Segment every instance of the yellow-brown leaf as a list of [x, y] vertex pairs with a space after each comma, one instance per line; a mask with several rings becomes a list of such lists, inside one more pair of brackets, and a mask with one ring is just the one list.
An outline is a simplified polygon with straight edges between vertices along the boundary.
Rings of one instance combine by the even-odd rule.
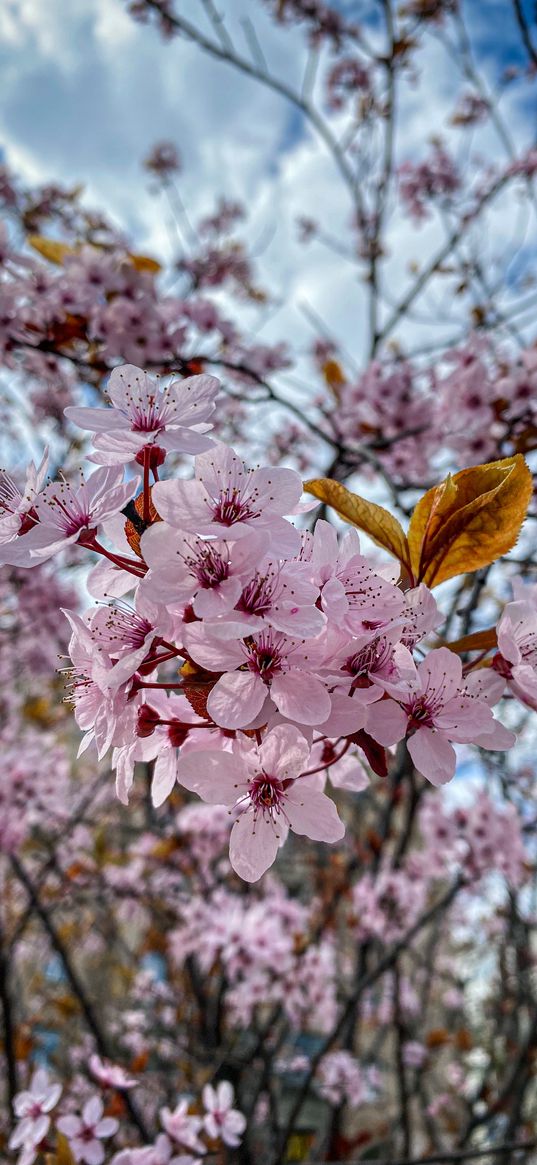
[[38, 235], [29, 235], [26, 242], [36, 251], [49, 261], [57, 265], [62, 265], [65, 257], [76, 252], [76, 248], [65, 243]]
[[455, 641], [451, 642], [446, 642], [442, 645], [457, 653], [472, 651], [487, 651], [497, 647], [497, 632], [496, 628], [488, 628], [462, 637]]
[[384, 508], [349, 491], [345, 486], [338, 482], [323, 478], [307, 481], [303, 489], [331, 507], [345, 520], [363, 531], [377, 544], [385, 549], [396, 558], [408, 569], [410, 562], [409, 550], [406, 536], [398, 520]]
[[161, 264], [156, 260], [151, 257], [143, 255], [131, 253], [128, 253], [128, 257], [133, 267], [139, 271], [146, 271], [153, 274], [157, 274], [161, 269]]
[[408, 534], [412, 570], [416, 581], [433, 586], [453, 577], [491, 564], [514, 547], [532, 495], [532, 477], [523, 457], [518, 454], [512, 457], [461, 471], [427, 492], [416, 506], [411, 519]]
[[58, 1132], [56, 1150], [54, 1153], [47, 1153], [45, 1159], [46, 1165], [75, 1165], [75, 1159], [72, 1154], [67, 1138], [62, 1133]]
[[331, 390], [336, 400], [339, 401], [341, 394], [340, 390], [345, 383], [346, 379], [340, 364], [335, 359], [327, 359], [322, 367], [322, 372], [326, 383]]

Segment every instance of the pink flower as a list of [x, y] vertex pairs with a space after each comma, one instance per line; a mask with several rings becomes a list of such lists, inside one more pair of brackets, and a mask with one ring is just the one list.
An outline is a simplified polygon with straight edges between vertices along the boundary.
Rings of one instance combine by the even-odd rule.
[[404, 1064], [408, 1067], [418, 1069], [422, 1067], [427, 1058], [428, 1053], [426, 1047], [418, 1041], [412, 1040], [405, 1041], [402, 1047], [402, 1059]]
[[87, 1165], [101, 1165], [105, 1158], [104, 1147], [101, 1142], [115, 1134], [120, 1126], [115, 1118], [103, 1117], [103, 1104], [100, 1098], [96, 1096], [89, 1099], [84, 1106], [81, 1117], [70, 1114], [60, 1118], [57, 1123], [58, 1129], [68, 1138], [71, 1151], [77, 1162], [83, 1162]]
[[124, 804], [128, 804], [128, 799], [134, 776], [134, 766], [137, 761], [155, 761], [151, 783], [151, 799], [155, 807], [160, 806], [170, 794], [176, 781], [177, 749], [185, 742], [190, 724], [199, 724], [199, 719], [185, 698], [176, 694], [168, 695], [164, 690], [153, 690], [151, 694], [151, 702], [137, 708], [138, 719], [137, 728], [138, 735], [133, 738], [130, 723], [127, 728], [126, 741], [114, 750], [113, 763], [116, 770], [116, 790], [119, 800]]
[[32, 514], [33, 505], [45, 479], [48, 463], [48, 450], [46, 450], [38, 468], [31, 462], [26, 472], [26, 478], [23, 493], [18, 487], [12, 478], [4, 471], [0, 471], [0, 545], [10, 542], [20, 534], [28, 531], [35, 523], [36, 518]]
[[533, 708], [537, 708], [537, 611], [534, 603], [522, 599], [506, 604], [498, 626], [498, 652], [493, 661], [493, 669], [507, 680], [510, 688], [519, 699]]
[[113, 409], [74, 407], [66, 408], [65, 415], [75, 424], [94, 433], [93, 445], [96, 451], [89, 459], [104, 465], [124, 464], [135, 459], [141, 461], [141, 452], [145, 447], [156, 445], [161, 449], [192, 453], [198, 453], [211, 447], [212, 441], [203, 435], [210, 426], [205, 423], [214, 411], [219, 381], [211, 375], [197, 375], [181, 381], [175, 380], [163, 390], [141, 369], [127, 363], [111, 372], [108, 387], [108, 395], [112, 403]]
[[153, 488], [153, 499], [160, 516], [172, 526], [184, 531], [236, 540], [255, 530], [261, 530], [267, 539], [267, 548], [280, 555], [294, 554], [298, 548], [300, 540], [298, 532], [282, 515], [294, 512], [302, 491], [301, 479], [294, 470], [282, 468], [248, 469], [234, 451], [218, 444], [214, 449], [195, 458], [196, 479], [157, 482]]
[[240, 813], [232, 828], [230, 840], [230, 861], [236, 872], [247, 881], [257, 881], [274, 862], [279, 847], [285, 839], [289, 828], [298, 834], [329, 842], [340, 840], [345, 831], [333, 802], [307, 779], [297, 780], [307, 766], [310, 750], [306, 740], [296, 728], [290, 725], [280, 725], [268, 733], [260, 747], [246, 752], [242, 755], [213, 751], [189, 754], [179, 758], [177, 776], [178, 782], [210, 803], [236, 806]]
[[316, 606], [319, 590], [303, 576], [300, 565], [292, 560], [283, 564], [259, 554], [256, 563], [257, 568], [244, 575], [242, 589], [233, 610], [212, 625], [211, 632], [219, 637], [244, 636], [249, 632], [261, 631], [268, 625], [287, 634], [303, 638], [316, 638], [326, 626], [326, 616]]
[[33, 508], [37, 521], [27, 533], [23, 531], [14, 543], [7, 543], [0, 551], [0, 562], [23, 567], [31, 567], [57, 553], [78, 539], [83, 531], [91, 533], [108, 518], [122, 510], [137, 488], [136, 479], [123, 484], [122, 471], [110, 468], [100, 468], [93, 473], [86, 483], [83, 479], [77, 489], [64, 480], [50, 484], [35, 498]]
[[192, 624], [187, 627], [185, 642], [194, 660], [208, 670], [224, 672], [211, 691], [207, 703], [207, 711], [216, 723], [225, 728], [240, 728], [248, 725], [259, 715], [267, 697], [271, 698], [280, 713], [288, 719], [311, 725], [320, 724], [328, 718], [331, 708], [330, 697], [323, 683], [313, 674], [316, 655], [315, 647], [290, 638], [269, 628], [259, 634], [248, 636], [247, 640], [224, 642], [209, 636], [207, 628]]
[[136, 1079], [130, 1076], [119, 1066], [114, 1064], [109, 1061], [101, 1059], [97, 1054], [92, 1054], [89, 1059], [89, 1068], [93, 1076], [101, 1086], [124, 1090], [134, 1087], [137, 1083]]
[[[113, 669], [113, 664], [97, 651], [89, 627], [77, 614], [64, 611], [72, 630], [68, 653], [74, 666], [67, 671], [70, 676], [70, 688], [69, 699], [74, 705], [76, 723], [86, 734], [79, 747], [79, 756], [94, 739], [100, 759], [110, 746], [114, 741], [120, 722], [126, 720], [125, 712], [132, 685], [123, 683], [120, 677], [113, 685], [109, 678]], [[129, 724], [136, 714], [133, 707]], [[124, 722], [121, 727], [126, 730]]]
[[205, 1153], [205, 1146], [199, 1138], [199, 1134], [203, 1126], [202, 1118], [188, 1113], [188, 1101], [184, 1099], [178, 1103], [174, 1111], [166, 1107], [160, 1110], [161, 1122], [167, 1134], [182, 1147], [197, 1153]]
[[322, 608], [338, 628], [350, 634], [359, 634], [369, 627], [381, 628], [399, 616], [404, 608], [403, 594], [395, 585], [374, 571], [360, 552], [359, 537], [354, 529], [345, 534], [339, 547], [337, 532], [328, 522], [318, 520], [315, 527], [311, 552], [311, 566], [314, 580], [320, 588]]
[[318, 1080], [318, 1090], [320, 1094], [334, 1105], [347, 1101], [353, 1108], [361, 1104], [367, 1099], [368, 1088], [365, 1073], [353, 1055], [346, 1050], [336, 1050], [325, 1055], [320, 1063], [317, 1074]]
[[36, 1152], [32, 1153], [47, 1134], [50, 1124], [49, 1113], [59, 1101], [62, 1089], [59, 1083], [50, 1083], [47, 1070], [38, 1068], [34, 1073], [28, 1090], [17, 1093], [14, 1099], [14, 1112], [19, 1121], [9, 1139], [9, 1148], [15, 1149], [22, 1148], [27, 1155], [25, 1160], [33, 1161]]
[[150, 570], [143, 582], [143, 591], [153, 598], [178, 608], [191, 604], [198, 618], [215, 618], [231, 611], [241, 596], [243, 581], [259, 562], [263, 538], [255, 535], [232, 542], [216, 539], [209, 540], [199, 538], [194, 534], [180, 534], [165, 522], [157, 522], [144, 533], [141, 540], [141, 552]]
[[[408, 749], [418, 771], [435, 785], [442, 785], [454, 776], [456, 765], [456, 754], [451, 742], [475, 742], [486, 748], [507, 749], [515, 742], [515, 736], [494, 719], [489, 704], [488, 694], [484, 688], [480, 691], [475, 688], [485, 682], [473, 677], [464, 686], [460, 658], [446, 648], [431, 651], [419, 666], [414, 677], [389, 686], [393, 699], [383, 700], [370, 706], [368, 712], [367, 731], [382, 745], [392, 745], [409, 734]], [[492, 698], [497, 698], [498, 692], [495, 684], [490, 694]]]
[[238, 1110], [233, 1108], [234, 1093], [233, 1088], [229, 1081], [222, 1081], [214, 1088], [208, 1084], [203, 1088], [202, 1097], [206, 1112], [204, 1119], [204, 1126], [208, 1135], [213, 1138], [221, 1138], [228, 1147], [237, 1147], [241, 1141], [241, 1136], [246, 1126], [246, 1120], [243, 1114]]
[[133, 677], [138, 668], [145, 662], [149, 671], [153, 658], [158, 662], [158, 649], [163, 636], [170, 637], [173, 632], [173, 620], [164, 607], [151, 602], [140, 589], [136, 597], [136, 609], [129, 608], [125, 603], [97, 607], [89, 622], [89, 632], [94, 645], [96, 657], [103, 661], [106, 669], [106, 689], [116, 687]]

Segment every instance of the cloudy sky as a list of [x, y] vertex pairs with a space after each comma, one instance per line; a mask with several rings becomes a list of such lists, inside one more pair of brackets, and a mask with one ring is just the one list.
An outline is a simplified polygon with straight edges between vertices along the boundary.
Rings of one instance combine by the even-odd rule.
[[[342, 242], [347, 242], [351, 205], [330, 156], [293, 109], [280, 97], [200, 52], [196, 46], [178, 37], [165, 44], [155, 28], [134, 23], [123, 0], [3, 0], [0, 10], [0, 67], [1, 71], [0, 146], [8, 163], [30, 180], [85, 184], [87, 202], [104, 208], [132, 237], [138, 247], [165, 259], [173, 256], [175, 243], [165, 204], [151, 196], [141, 162], [157, 139], [173, 139], [182, 154], [181, 195], [193, 218], [210, 210], [218, 194], [243, 200], [248, 210], [248, 236], [259, 258], [260, 275], [273, 292], [274, 306], [256, 324], [260, 339], [292, 338], [304, 347], [313, 335], [305, 314], [311, 307], [360, 362], [363, 357], [365, 296], [355, 266], [316, 243], [305, 249], [297, 244], [296, 218], [302, 214], [316, 218]], [[420, 83], [404, 82], [399, 109], [399, 160], [424, 157], [431, 135], [448, 133], [456, 155], [472, 166], [472, 143], [464, 132], [445, 129], [459, 83], [456, 65], [437, 44], [418, 57]], [[273, 73], [300, 86], [307, 58], [301, 37], [293, 30], [276, 28], [258, 0], [218, 0], [238, 50], [248, 56], [245, 21], [251, 19]], [[506, 65], [520, 62], [519, 38], [506, 0], [467, 0], [465, 7], [479, 64], [490, 87]], [[416, 231], [394, 217], [389, 239], [388, 280], [397, 298], [408, 280], [408, 263], [427, 254], [439, 241], [441, 227], [434, 221]], [[480, 241], [485, 258], [492, 252], [531, 254], [527, 216], [511, 213], [500, 203]], [[514, 82], [502, 97], [502, 111], [517, 149], [531, 141], [535, 126], [535, 106], [524, 83]], [[452, 334], [456, 310], [440, 291], [434, 303], [439, 319], [434, 336]], [[347, 15], [364, 19], [375, 37], [375, 0], [340, 2]], [[493, 128], [479, 138], [479, 153], [497, 163], [505, 162], [504, 150]], [[177, 10], [209, 31], [201, 0], [179, 0]], [[408, 342], [432, 335], [418, 318], [406, 334]]]

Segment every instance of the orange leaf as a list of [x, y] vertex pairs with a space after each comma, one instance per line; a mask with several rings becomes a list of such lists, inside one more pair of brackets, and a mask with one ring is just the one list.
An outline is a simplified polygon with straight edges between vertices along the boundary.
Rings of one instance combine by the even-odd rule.
[[442, 643], [449, 649], [458, 653], [472, 651], [487, 651], [497, 647], [497, 632], [496, 628], [489, 628], [466, 635], [455, 641]]
[[133, 552], [140, 558], [142, 558], [140, 546], [140, 540], [142, 535], [148, 527], [156, 522], [161, 520], [155, 507], [151, 499], [149, 509], [150, 521], [146, 523], [143, 517], [144, 502], [143, 493], [140, 493], [135, 500], [128, 503], [123, 512], [128, 512], [129, 516], [125, 523], [125, 535]]
[[433, 586], [453, 577], [491, 564], [513, 547], [518, 537], [533, 491], [531, 474], [522, 456], [518, 455], [461, 471], [427, 492], [419, 501], [411, 517], [408, 535], [412, 569], [416, 581]]
[[318, 498], [336, 511], [343, 519], [362, 530], [377, 544], [385, 549], [396, 558], [408, 569], [410, 564], [409, 548], [406, 536], [398, 520], [384, 508], [351, 492], [339, 482], [324, 478], [307, 481], [304, 485], [304, 490]]
[[75, 1165], [75, 1159], [72, 1154], [67, 1138], [61, 1132], [57, 1132], [57, 1141], [55, 1153], [47, 1153], [45, 1160], [47, 1165]]
[[157, 274], [161, 269], [161, 264], [156, 260], [148, 256], [131, 253], [128, 253], [128, 257], [133, 267], [139, 271], [146, 271], [153, 274]]
[[29, 245], [46, 259], [57, 265], [62, 265], [66, 256], [76, 253], [76, 248], [65, 243], [38, 235], [29, 235], [26, 240]]
[[322, 367], [322, 371], [325, 382], [331, 390], [336, 400], [339, 401], [340, 397], [340, 390], [346, 379], [340, 364], [335, 359], [327, 359]]
[[425, 1043], [428, 1048], [434, 1048], [443, 1046], [448, 1043], [449, 1043], [451, 1038], [449, 1032], [443, 1028], [437, 1028], [435, 1029], [431, 1029], [427, 1034], [425, 1038]]
[[471, 1033], [465, 1028], [460, 1028], [455, 1035], [455, 1046], [462, 1052], [467, 1052], [471, 1051], [474, 1045]]

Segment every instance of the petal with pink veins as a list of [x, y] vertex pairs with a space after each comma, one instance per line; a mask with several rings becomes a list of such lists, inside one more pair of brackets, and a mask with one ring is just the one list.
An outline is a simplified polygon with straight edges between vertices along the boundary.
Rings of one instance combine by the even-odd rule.
[[291, 667], [288, 672], [275, 676], [271, 684], [271, 695], [279, 711], [288, 718], [304, 724], [315, 725], [321, 723], [327, 719], [331, 710], [331, 702], [329, 694], [320, 680], [310, 674]]
[[443, 785], [452, 779], [455, 773], [456, 765], [456, 752], [444, 735], [428, 728], [421, 728], [408, 740], [408, 749], [417, 770], [435, 786]]
[[344, 836], [345, 828], [339, 816], [334, 802], [324, 793], [316, 789], [309, 787], [306, 779], [295, 781], [286, 791], [285, 810], [291, 829], [296, 833], [317, 841], [336, 842]]
[[207, 712], [220, 727], [233, 729], [247, 726], [257, 715], [263, 706], [266, 695], [265, 685], [260, 677], [249, 672], [227, 672], [219, 679], [210, 693], [207, 702]]
[[248, 776], [240, 759], [230, 753], [212, 750], [191, 752], [185, 755], [180, 755], [177, 763], [176, 774], [178, 783], [200, 797], [209, 804], [226, 805], [233, 805], [247, 789]]
[[405, 737], [408, 722], [408, 718], [401, 706], [391, 699], [384, 699], [369, 706], [367, 712], [366, 730], [378, 743], [384, 746], [390, 746], [395, 744]]
[[174, 748], [165, 748], [158, 756], [155, 763], [151, 785], [151, 796], [152, 802], [155, 807], [159, 807], [165, 801], [172, 791], [175, 784], [177, 771], [177, 761]]
[[309, 746], [303, 735], [293, 725], [279, 725], [268, 733], [259, 749], [259, 757], [261, 765], [264, 771], [272, 776], [276, 776], [281, 780], [297, 777], [307, 766], [310, 750]]
[[229, 854], [232, 867], [241, 878], [249, 882], [256, 882], [274, 862], [280, 845], [286, 839], [288, 827], [280, 816], [277, 826], [270, 816], [265, 817], [261, 814], [254, 815], [254, 809], [249, 807], [234, 824], [231, 832]]

